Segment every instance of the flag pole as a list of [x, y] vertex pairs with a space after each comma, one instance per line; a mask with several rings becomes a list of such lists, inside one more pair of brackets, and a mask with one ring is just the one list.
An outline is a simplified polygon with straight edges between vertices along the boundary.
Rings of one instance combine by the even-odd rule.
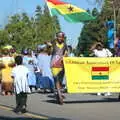
[[116, 12], [114, 3], [113, 1], [113, 6], [114, 18], [114, 41], [116, 38], [116, 32], [117, 30], [116, 23], [117, 25], [116, 20]]

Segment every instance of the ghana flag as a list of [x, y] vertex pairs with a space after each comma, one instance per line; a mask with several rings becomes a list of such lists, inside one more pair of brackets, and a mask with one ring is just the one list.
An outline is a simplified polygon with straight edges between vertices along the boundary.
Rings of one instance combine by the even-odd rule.
[[72, 22], [76, 23], [79, 22], [83, 22], [91, 20], [93, 20], [96, 18], [94, 17], [87, 12], [86, 10], [79, 8], [78, 7], [68, 3], [60, 1], [61, 0], [46, 0], [47, 2], [48, 7], [50, 11], [51, 15], [57, 15], [59, 14], [63, 16], [65, 20], [69, 21], [67, 22]]
[[109, 80], [109, 67], [92, 67], [92, 80]]

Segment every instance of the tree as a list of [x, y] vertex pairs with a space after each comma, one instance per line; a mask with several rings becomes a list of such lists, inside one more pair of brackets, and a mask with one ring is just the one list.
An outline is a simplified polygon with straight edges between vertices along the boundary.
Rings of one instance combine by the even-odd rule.
[[7, 31], [3, 30], [0, 30], [0, 48], [2, 48], [2, 46], [3, 46], [8, 43], [9, 43], [9, 40]]
[[97, 3], [102, 4], [103, 4], [101, 11], [100, 13], [94, 9], [93, 9], [92, 13], [93, 15], [97, 13], [98, 15], [96, 16], [98, 16], [95, 21], [93, 21], [85, 23], [79, 38], [79, 40], [77, 48], [77, 53], [80, 54], [80, 48], [84, 48], [81, 50], [85, 51], [89, 51], [89, 49], [94, 43], [98, 41], [102, 42], [106, 47], [107, 45], [107, 37], [106, 32], [107, 34], [107, 29], [105, 25], [106, 21], [110, 20], [114, 20], [116, 17], [116, 27], [118, 31], [119, 29], [120, 22], [119, 20], [120, 16], [119, 11], [120, 13], [120, 5], [119, 0], [104, 0], [104, 3], [103, 2], [103, 0], [96, 0]]
[[120, 26], [119, 22], [120, 16], [120, 1], [119, 0], [97, 0], [95, 1], [100, 4], [103, 3], [103, 1], [104, 1], [103, 9], [104, 10], [109, 13], [111, 14], [109, 14], [112, 19], [116, 22], [116, 30], [119, 30]]
[[49, 11], [46, 5], [45, 5], [43, 9], [43, 11], [40, 6], [37, 6], [35, 12], [35, 16], [31, 17], [28, 16], [27, 13], [16, 14], [12, 16], [9, 17], [9, 20], [4, 29], [0, 31], [0, 39], [1, 47], [6, 44], [10, 44], [16, 46], [17, 50], [19, 51], [23, 48], [37, 48], [35, 47], [39, 44], [43, 44], [45, 41], [49, 41], [53, 39], [54, 39], [55, 33], [59, 31], [60, 30], [60, 26], [58, 18], [55, 16], [50, 16]]
[[35, 20], [36, 22], [39, 21], [42, 15], [42, 10], [41, 6], [38, 5], [36, 8], [35, 13]]
[[[101, 28], [104, 28], [104, 23], [100, 22], [99, 18], [98, 20], [97, 18], [96, 20], [84, 23], [83, 29], [82, 30], [80, 34], [80, 37], [78, 39], [79, 42], [78, 43], [77, 50], [76, 48], [77, 54], [78, 56], [81, 52], [85, 52], [90, 50], [89, 49], [91, 45], [92, 44], [96, 41], [100, 41], [100, 40], [104, 39], [104, 36], [102, 36], [101, 32], [105, 33], [103, 32], [106, 31], [102, 29], [101, 31]], [[92, 12], [92, 13], [94, 16], [98, 16], [99, 14], [98, 10], [95, 8], [94, 8]]]
[[[36, 24], [35, 29], [35, 37], [36, 45], [39, 44], [44, 43], [46, 41], [52, 41], [50, 40], [54, 39], [55, 33], [60, 30], [60, 25], [58, 20], [56, 16], [50, 16], [49, 10], [46, 4], [45, 3], [44, 8], [42, 12], [43, 13], [38, 15], [40, 15], [39, 18], [41, 18], [36, 20], [38, 21], [35, 21], [35, 26]], [[37, 13], [38, 14], [34, 16], [36, 16], [39, 14]], [[38, 9], [37, 7], [36, 9]]]

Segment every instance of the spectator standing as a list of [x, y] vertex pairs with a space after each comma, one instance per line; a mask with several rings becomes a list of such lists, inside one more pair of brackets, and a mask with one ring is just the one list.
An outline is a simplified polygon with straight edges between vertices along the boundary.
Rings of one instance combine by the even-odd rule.
[[16, 109], [15, 107], [14, 112], [18, 113], [19, 112], [25, 113], [26, 112], [27, 102], [27, 93], [30, 93], [30, 89], [28, 83], [28, 75], [29, 71], [28, 68], [23, 65], [22, 64], [22, 60], [23, 60], [21, 56], [16, 56], [15, 61], [16, 65], [17, 66], [13, 68], [11, 77], [13, 78], [14, 84], [14, 88], [16, 96]]
[[68, 48], [68, 57], [74, 57], [75, 56], [73, 52], [73, 50], [71, 45], [68, 45], [67, 50]]
[[[106, 48], [105, 49], [101, 43], [97, 43], [95, 46], [95, 48], [92, 48], [94, 56], [97, 57], [112, 57], [112, 53]], [[105, 96], [111, 95], [110, 92], [106, 92], [108, 93], [105, 93]], [[97, 93], [97, 95], [101, 95], [101, 93]]]
[[40, 81], [40, 87], [45, 90], [44, 91], [45, 93], [47, 89], [48, 89], [52, 90], [50, 91], [53, 92], [54, 86], [54, 80], [52, 74], [50, 65], [51, 59], [51, 55], [48, 55], [48, 48], [47, 44], [42, 44], [44, 45], [40, 45], [39, 48], [39, 53], [37, 57], [38, 62], [38, 66], [40, 70], [42, 75]]
[[1, 87], [2, 95], [12, 95], [13, 91], [13, 80], [11, 78], [11, 71], [15, 64], [14, 63], [14, 58], [10, 56], [9, 52], [10, 52], [8, 48], [4, 47], [2, 51], [1, 64], [0, 62], [1, 66], [0, 64], [2, 78], [1, 81]]
[[116, 37], [115, 44], [114, 42], [115, 46], [115, 57], [120, 57], [120, 37]]
[[28, 77], [28, 81], [31, 91], [32, 91], [34, 87], [36, 90], [36, 79], [35, 72], [37, 65], [37, 60], [35, 56], [32, 56], [32, 51], [30, 49], [26, 49], [24, 50], [23, 51], [23, 65], [25, 65], [28, 69], [29, 70]]

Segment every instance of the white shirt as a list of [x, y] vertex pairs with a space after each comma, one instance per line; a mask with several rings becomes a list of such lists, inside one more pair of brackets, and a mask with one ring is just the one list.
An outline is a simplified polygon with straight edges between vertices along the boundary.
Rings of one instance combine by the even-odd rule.
[[[34, 63], [35, 65], [34, 60], [31, 56], [23, 56], [23, 65], [24, 65], [30, 70], [28, 71], [34, 72]], [[32, 63], [29, 63], [29, 61], [32, 61]]]
[[29, 93], [30, 92], [30, 88], [29, 88], [27, 76], [29, 72], [29, 71], [26, 67], [22, 65], [17, 65], [19, 66], [14, 67], [12, 71], [12, 75], [10, 75], [14, 77], [14, 82], [15, 92], [18, 94], [21, 92]]
[[51, 61], [51, 56], [50, 56], [46, 54], [42, 54], [42, 53], [38, 55], [37, 60], [38, 58], [38, 63], [39, 69], [43, 70], [42, 71], [42, 75], [44, 76], [47, 76], [51, 79], [53, 79], [50, 65]]
[[111, 57], [112, 55], [112, 53], [107, 49], [103, 48], [102, 50], [96, 50], [98, 49], [93, 50], [94, 53], [96, 57]]
[[74, 57], [75, 56], [74, 53], [70, 53], [69, 52], [68, 57]]

